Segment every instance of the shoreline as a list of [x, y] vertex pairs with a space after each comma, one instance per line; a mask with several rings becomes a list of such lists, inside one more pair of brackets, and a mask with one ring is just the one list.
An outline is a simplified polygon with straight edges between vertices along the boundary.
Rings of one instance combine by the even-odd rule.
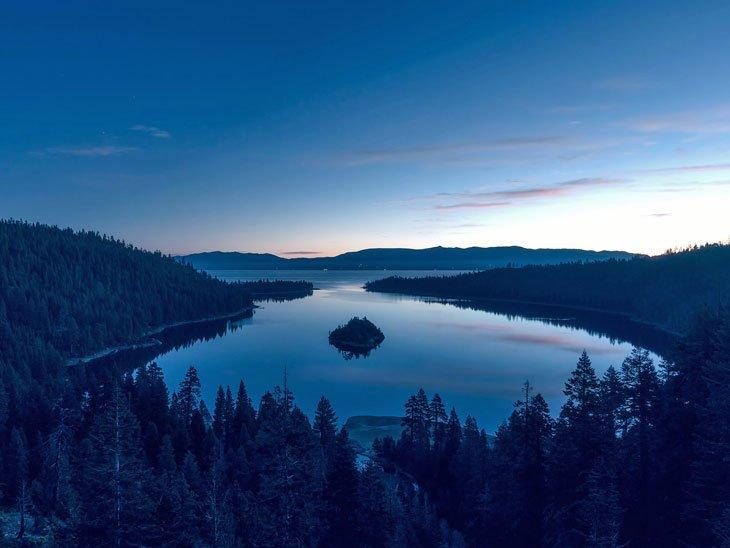
[[66, 362], [66, 367], [91, 363], [98, 360], [109, 357], [121, 352], [143, 349], [162, 345], [162, 342], [153, 336], [159, 335], [171, 329], [191, 325], [227, 320], [239, 319], [259, 308], [255, 304], [231, 313], [192, 320], [188, 320], [176, 322], [159, 326], [146, 332], [141, 335], [139, 342], [121, 344], [104, 348], [94, 353], [79, 357], [68, 358]]
[[668, 335], [679, 338], [683, 337], [685, 333], [679, 332], [657, 323], [640, 319], [626, 312], [576, 305], [538, 301], [514, 299], [485, 298], [449, 297], [438, 296], [420, 293], [411, 293], [395, 291], [369, 290], [363, 286], [367, 292], [390, 294], [432, 299], [437, 302], [486, 303], [492, 302], [496, 303], [517, 304], [552, 307], [570, 310], [589, 312], [608, 315], [617, 316], [638, 324], [656, 329]]

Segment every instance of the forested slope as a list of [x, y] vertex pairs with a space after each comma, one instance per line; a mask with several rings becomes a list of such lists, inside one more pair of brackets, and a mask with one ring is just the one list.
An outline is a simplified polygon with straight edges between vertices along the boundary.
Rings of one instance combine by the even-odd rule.
[[653, 257], [637, 257], [628, 261], [612, 260], [597, 262], [503, 268], [449, 277], [410, 278], [392, 277], [367, 283], [366, 288], [370, 291], [388, 292], [447, 298], [482, 299], [500, 299], [546, 303], [593, 308], [628, 314], [639, 320], [655, 324], [672, 331], [683, 332], [688, 328], [697, 310], [705, 308], [716, 309], [719, 305], [730, 302], [730, 245], [712, 244]]
[[235, 312], [251, 305], [251, 300], [244, 286], [222, 282], [162, 255], [137, 249], [121, 241], [92, 232], [76, 232], [43, 225], [3, 220], [0, 224], [0, 365], [9, 367], [22, 379], [31, 377], [41, 381], [67, 357], [82, 355], [141, 336], [148, 330], [170, 323]]

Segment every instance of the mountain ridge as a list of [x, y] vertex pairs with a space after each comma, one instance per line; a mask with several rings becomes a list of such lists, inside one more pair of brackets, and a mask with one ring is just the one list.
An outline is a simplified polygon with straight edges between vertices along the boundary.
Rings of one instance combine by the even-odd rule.
[[527, 248], [520, 246], [470, 247], [466, 248], [437, 246], [423, 249], [401, 248], [370, 248], [342, 253], [331, 257], [295, 258], [284, 258], [271, 253], [263, 253], [215, 251], [176, 256], [177, 260], [191, 264], [196, 268], [208, 270], [260, 269], [269, 270], [320, 270], [324, 269], [345, 270], [473, 270], [498, 267], [534, 264], [557, 264], [571, 262], [601, 261], [612, 259], [627, 260], [641, 255], [624, 251], [612, 250], [595, 251], [570, 248]]

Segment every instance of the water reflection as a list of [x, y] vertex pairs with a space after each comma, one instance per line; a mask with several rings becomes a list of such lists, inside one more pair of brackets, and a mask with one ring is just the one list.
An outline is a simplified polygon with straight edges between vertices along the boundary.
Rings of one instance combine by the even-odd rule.
[[[618, 366], [635, 343], [662, 356], [671, 345], [671, 337], [619, 317], [556, 308], [496, 303], [437, 302], [389, 294], [365, 293], [362, 283], [383, 273], [351, 272], [316, 273], [319, 278], [311, 280], [311, 271], [298, 274], [287, 272], [291, 279], [310, 279], [319, 289], [310, 297], [282, 302], [264, 302], [249, 318], [165, 332], [161, 346], [123, 357], [127, 368], [155, 359], [161, 366], [171, 391], [176, 389], [188, 365], [197, 366], [203, 385], [203, 397], [212, 405], [218, 384], [235, 386], [242, 378], [254, 400], [282, 381], [285, 367], [299, 406], [311, 417], [320, 395], [328, 395], [342, 422], [351, 415], [400, 415], [406, 398], [422, 386], [430, 395], [438, 391], [448, 406], [455, 406], [463, 418], [470, 413], [491, 433], [508, 415], [525, 379], [529, 379], [547, 400], [555, 414], [563, 400], [562, 388], [582, 349], [588, 350], [599, 375], [610, 365]], [[345, 359], [329, 345], [327, 333], [345, 317], [366, 316], [388, 334], [384, 342], [365, 359]], [[228, 279], [261, 278], [261, 273], [227, 273]]]
[[[470, 301], [422, 299], [426, 302], [436, 302], [470, 310], [476, 310], [500, 314], [511, 320], [518, 319], [531, 319], [547, 324], [586, 332], [598, 338], [606, 338], [613, 344], [628, 342], [635, 346], [641, 347], [663, 356], [669, 355], [676, 342], [676, 336], [650, 325], [634, 321], [623, 315], [598, 312], [551, 305], [543, 305], [497, 301]], [[537, 342], [530, 333], [520, 333], [511, 335], [518, 342]], [[565, 344], [564, 340], [557, 338], [542, 342], [556, 344]], [[600, 352], [602, 348], [594, 347], [593, 352]]]

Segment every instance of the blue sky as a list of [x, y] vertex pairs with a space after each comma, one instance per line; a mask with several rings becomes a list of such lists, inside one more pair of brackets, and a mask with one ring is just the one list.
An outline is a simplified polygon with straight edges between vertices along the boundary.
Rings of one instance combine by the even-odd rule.
[[0, 26], [0, 216], [99, 230], [148, 248], [177, 253], [214, 249], [329, 254], [363, 247], [505, 245], [549, 247], [619, 248], [652, 253], [690, 243], [726, 240], [730, 235], [730, 2], [557, 2], [368, 3], [126, 2], [113, 6], [71, 2], [16, 2], [4, 8]]

